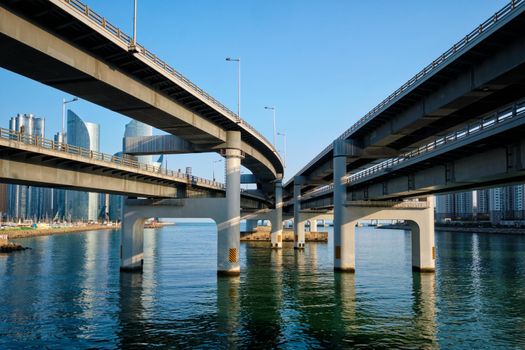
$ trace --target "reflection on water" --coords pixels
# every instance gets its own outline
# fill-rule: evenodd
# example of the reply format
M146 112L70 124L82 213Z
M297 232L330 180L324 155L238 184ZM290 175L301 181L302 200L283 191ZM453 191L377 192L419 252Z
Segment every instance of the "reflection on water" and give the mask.
M298 251L288 242L282 250L269 249L267 243L250 242L241 246L242 275L234 278L217 278L215 269L216 257L216 226L205 224L180 224L174 227L146 231L144 274L119 274L119 232L94 232L27 239L20 242L34 249L16 254L0 256L0 348L119 348L149 348L154 345L164 348L230 348L234 344L240 348L322 348L345 347L406 348L525 348L525 237L448 233L437 233L437 274L413 273L411 269L410 234L404 231L361 229L356 234L357 274L333 274L331 244L313 243Z

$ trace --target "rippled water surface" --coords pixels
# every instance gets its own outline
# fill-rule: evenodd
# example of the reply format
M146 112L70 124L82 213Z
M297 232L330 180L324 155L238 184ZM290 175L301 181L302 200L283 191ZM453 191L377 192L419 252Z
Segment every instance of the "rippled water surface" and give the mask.
M357 257L355 274L334 274L332 270L332 249L330 244L308 244L304 251L294 251L289 243L276 252L263 243L241 244L242 273L240 278L216 278L216 230L214 224L179 224L158 230L146 230L144 274L119 274L119 232L104 231L24 239L19 242L34 249L0 257L0 348L150 348L329 348L340 347L477 349L482 348L525 348L525 237L517 236L450 233L437 233L437 270L435 274L411 273L410 232L364 228L358 230L356 240Z

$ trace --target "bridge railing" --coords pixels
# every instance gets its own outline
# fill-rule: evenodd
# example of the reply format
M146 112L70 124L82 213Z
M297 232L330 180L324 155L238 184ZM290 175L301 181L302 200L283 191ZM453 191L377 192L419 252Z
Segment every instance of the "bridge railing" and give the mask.
M374 117L380 111L396 98L427 76L444 66L444 63L453 57L474 40L483 34L497 23L509 15L519 6L525 3L525 0L513 0L506 5L460 40L436 59L416 74L399 88L382 101L365 115L359 119L353 125L337 138L339 140L347 139L352 133ZM330 144L316 157L306 165L303 169L307 169L311 166L322 156L331 150L333 144Z
M426 154L430 152L465 138L498 126L504 123L517 118L525 117L525 101L521 101L517 103L500 110L467 124L461 128L445 135L437 137L431 142L394 158L389 159L351 175L347 176L342 183L348 184L356 181L382 173L391 171L393 167L412 159ZM333 184L320 187L303 195L301 199L313 198L333 191Z
M224 114L232 119L238 124L248 129L266 144L272 150L282 163L282 159L275 148L266 137L265 137L252 126L224 105L164 61L143 46L137 43L136 45L138 53L159 68L183 82L189 89L194 91L198 96L218 107ZM133 38L122 31L117 27L108 22L105 18L94 11L81 1L77 0L61 0L68 5L78 13L83 15L89 19L121 42L125 44L129 47L133 42Z
M76 155L87 159L101 161L113 165L120 165L148 172L154 175L162 175L178 179L186 183L194 185L202 185L221 190L225 189L225 184L195 176L179 171L175 171L155 165L142 163L128 155L124 154L120 156L112 155L65 143L59 142L45 138L18 132L8 129L0 128L0 139L4 139L18 142L29 145L37 146L44 149L62 152L73 155Z

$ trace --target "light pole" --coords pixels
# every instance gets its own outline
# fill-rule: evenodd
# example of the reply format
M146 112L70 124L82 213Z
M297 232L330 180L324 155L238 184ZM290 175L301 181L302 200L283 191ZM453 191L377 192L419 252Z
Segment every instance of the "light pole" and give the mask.
M228 57L227 56L226 61L233 62L237 62L238 72L238 77L237 75L238 81L237 80L238 89L238 93L237 110L237 114L240 119L241 117L241 59L239 58L234 58Z
M78 101L78 99L79 98L75 97L74 98L70 100L65 100L67 99L63 98L62 105L62 130L61 134L62 140L60 141L64 143L66 142L65 137L65 118L66 104L67 104Z
M275 107L271 107L265 106L267 107L263 107L268 110L272 110L273 114L273 142L275 148L276 146L276 111Z
M213 161L212 166L212 176L214 183L216 179L215 178L215 173L214 169L215 167L215 163L223 162L222 161L222 159L217 160Z
M136 39L137 33L137 0L134 0L134 4L133 21L133 33L132 42L131 42L129 47L129 51L133 52L137 52L137 37Z
M287 154L286 145L286 134L285 132L279 133L281 132L277 133L279 136L283 136L284 150L284 166L286 169L286 159L287 155L286 152Z

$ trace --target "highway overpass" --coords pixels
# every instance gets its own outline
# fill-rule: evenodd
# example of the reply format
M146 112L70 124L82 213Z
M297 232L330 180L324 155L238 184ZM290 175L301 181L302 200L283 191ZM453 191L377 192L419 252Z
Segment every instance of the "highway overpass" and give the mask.
M412 231L412 265L418 271L433 271L435 266L433 194L467 190L521 182L525 179L524 163L525 145L524 130L525 102L525 0L513 0L469 33L385 99L332 142L285 184L285 205L287 213L293 212L295 223L303 223L305 215L311 212L334 211L334 268L339 271L353 272L355 268L355 227L359 219L393 219L409 221ZM304 228L294 225L296 236L303 234Z

